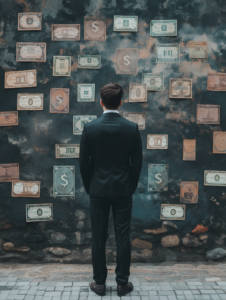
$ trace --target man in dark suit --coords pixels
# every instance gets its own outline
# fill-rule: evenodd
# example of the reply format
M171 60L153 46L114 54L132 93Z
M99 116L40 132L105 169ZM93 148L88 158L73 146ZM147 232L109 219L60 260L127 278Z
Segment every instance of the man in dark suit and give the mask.
M118 109L122 104L122 100L123 91L120 85L110 83L101 88L100 92L101 98L100 103L104 111L103 116L94 121L85 124L80 143L80 169L83 182L86 191L90 198L90 209L92 232L92 260L94 275L93 277L94 281L90 284L90 288L97 294L101 296L105 294L105 283L107 276L106 258L105 251L108 229L109 212L112 206L116 242L117 246L117 266L115 272L116 273L117 291L119 296L125 295L133 290L133 285L128 280L130 273L131 252L130 235L130 229L132 205L132 196L137 187L142 165L142 144L140 135L137 124L129 121L120 116Z

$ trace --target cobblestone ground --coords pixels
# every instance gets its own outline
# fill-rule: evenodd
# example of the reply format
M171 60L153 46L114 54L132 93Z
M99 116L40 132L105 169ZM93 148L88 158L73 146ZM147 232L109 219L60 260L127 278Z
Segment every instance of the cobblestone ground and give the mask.
M114 271L114 265L108 265L107 295L101 298L94 293L89 289L89 283L92 279L92 267L89 265L63 265L59 264L37 265L7 264L0 264L0 300L93 300L98 299L109 300L120 299L117 295ZM190 264L132 265L130 280L134 285L134 291L125 297L121 297L121 299L129 300L209 300L226 300L226 263L213 264L213 263L202 264L194 263Z

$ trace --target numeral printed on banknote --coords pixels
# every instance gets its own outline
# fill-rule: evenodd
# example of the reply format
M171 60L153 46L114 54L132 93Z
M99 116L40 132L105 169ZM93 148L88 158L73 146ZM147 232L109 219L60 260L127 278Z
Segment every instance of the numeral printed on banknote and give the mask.
M150 23L150 36L177 36L177 20L151 20Z
M32 197L39 198L40 196L40 190L41 182L39 181L12 181L12 197Z
M101 56L99 55L78 55L78 68L81 69L100 69L101 65Z
M218 154L226 154L226 132L220 131L214 131L213 134L213 153Z
M77 87L77 101L80 102L94 102L95 100L95 84L78 84Z
M203 58L208 58L208 55L207 42L193 42L193 41L188 43L189 49L189 58L200 58L205 59Z
M93 41L91 40L98 41L105 41L106 39L106 19L103 17L89 16L85 16L84 19L84 40L86 40Z
M52 24L51 30L52 32L52 41L80 41L80 24Z
M160 217L161 220L185 220L186 205L180 204L182 205L174 204L161 204L161 208Z
M5 72L5 89L12 88L19 88L32 87L36 87L37 85L37 81L36 70L27 70L25 71L17 71Z
M69 56L54 56L53 59L53 76L71 76L71 57Z
M0 164L0 182L10 182L14 180L19 180L19 164L15 163L16 164Z
M193 204L198 203L198 202L199 182L193 181L184 181L180 183L180 202L186 204Z
M226 73L210 73L208 74L207 89L209 91L226 91Z
M204 185L207 186L226 186L226 171L219 171L205 170L204 173Z
M16 111L11 111L9 112L0 112L0 126L13 126L18 125L18 112Z
M138 129L141 130L145 130L145 113L131 112L123 112L123 117L128 120L130 121L138 124Z
M146 84L138 83L130 83L129 88L129 102L147 102L147 88Z
M148 167L148 191L168 191L168 177L169 165L159 164L149 164Z
M68 196L71 197L75 196L75 167L73 166L54 166L53 169L53 196L56 197Z
M176 78L171 78L169 81L169 98L174 98L183 99L192 98L192 79Z
M42 26L42 13L30 12L26 13L19 13L18 16L18 29L19 31L36 30L41 30Z
M115 15L114 18L114 26L113 30L116 31L133 32L137 32L138 30L138 17L136 16L125 16Z
M147 149L168 149L168 135L162 134L148 134L147 137Z
M46 43L37 43L23 42L20 42L16 43L16 61L19 62L46 62Z
M197 124L220 124L220 105L207 105L197 104Z
M73 116L73 134L76 135L81 135L85 124L93 121L97 119L97 116L95 115L75 115L77 116Z
M55 152L56 158L79 158L80 148L80 144L56 144L55 147Z
M17 94L17 110L43 110L43 108L44 94L29 94L25 93L27 94Z
M142 76L142 83L147 85L147 90L150 91L163 91L164 89L164 76L165 75L161 74L143 73Z
M50 90L50 107L49 112L52 113L69 113L69 94L70 90L66 88L53 88L51 89Z
M51 203L46 203L44 204L27 204L26 207L26 222L32 222L49 221L53 221L53 204Z
M180 44L173 43L169 43L167 44L157 44L157 55L156 62L159 63L175 63L180 61Z
M138 49L134 48L120 48L116 50L116 74L134 74L134 76L137 72L138 53Z

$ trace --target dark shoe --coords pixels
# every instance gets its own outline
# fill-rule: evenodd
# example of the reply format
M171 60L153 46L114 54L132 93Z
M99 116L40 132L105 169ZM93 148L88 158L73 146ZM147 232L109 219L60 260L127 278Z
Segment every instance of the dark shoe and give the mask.
M127 284L123 285L118 285L117 288L117 292L119 297L124 296L131 292L132 290L133 292L133 286L132 282L128 282Z
M105 284L101 285L97 285L96 282L91 282L90 285L90 289L98 295L100 296L104 296L105 294L106 287Z

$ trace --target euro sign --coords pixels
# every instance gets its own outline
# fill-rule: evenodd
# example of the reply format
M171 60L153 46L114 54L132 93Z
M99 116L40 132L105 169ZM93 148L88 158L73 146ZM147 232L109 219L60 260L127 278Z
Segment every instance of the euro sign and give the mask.
M62 184L65 188L68 184L68 181L64 178L68 176L65 174L61 176L61 178L64 182L65 180L65 183L61 183L61 186Z
M95 21L95 22L92 23L92 27L94 27L95 29L92 28L92 32L93 31L96 33L99 29L99 27L95 25L99 24Z
M125 57L124 55L124 61L125 59L124 65L127 66L131 64L129 58L130 60L130 56L126 55Z
M162 179L159 177L163 176L159 173L158 172L155 176L155 177L158 181L155 182L158 184L162 183Z
M60 94L56 96L58 106L59 105L63 103L63 98Z

